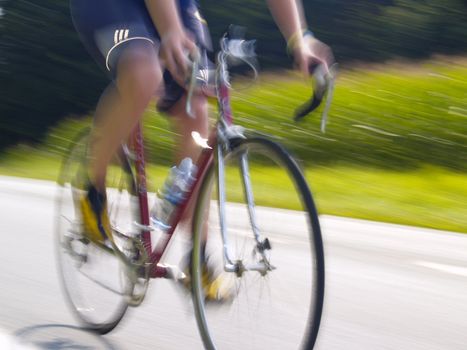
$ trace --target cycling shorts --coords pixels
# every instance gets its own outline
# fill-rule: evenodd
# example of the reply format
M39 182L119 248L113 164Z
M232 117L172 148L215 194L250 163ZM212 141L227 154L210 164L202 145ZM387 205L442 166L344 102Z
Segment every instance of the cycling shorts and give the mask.
M70 0L71 13L74 25L87 49L101 67L110 74L111 78L115 78L119 58L124 50L131 49L131 44L142 41L150 43L158 50L160 43L160 37L147 10L144 0ZM205 20L201 16L195 0L178 0L179 14L185 28L194 38L202 53L201 69L206 68L208 64L206 50L211 50L211 42ZM158 103L158 108L163 111L167 111L183 96L185 89L177 84L169 72L164 72L165 93Z

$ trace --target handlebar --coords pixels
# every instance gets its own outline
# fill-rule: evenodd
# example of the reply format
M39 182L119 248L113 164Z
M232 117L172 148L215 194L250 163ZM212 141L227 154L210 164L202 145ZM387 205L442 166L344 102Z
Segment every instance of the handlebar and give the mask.
M337 64L335 63L326 70L322 63L312 67L310 70L313 82L313 93L310 99L295 110L294 120L298 122L314 111L325 101L325 105L321 117L321 131L325 134L328 113L333 98L334 84L337 73ZM255 51L255 40L249 41L239 38L230 38L226 33L221 40L220 45L221 49L217 56L216 85L220 82L229 86L229 74L227 68L228 63L235 65L242 63L247 64L253 71L255 80L258 76L257 63ZM210 80L209 76L212 71L205 72L204 77L200 76L199 66L201 57L198 53L190 55L192 66L191 75L188 83L186 107L186 112L191 118L195 118L191 105L191 100L198 80Z
M325 67L321 64L312 68L313 90L313 94L310 99L295 111L294 120L298 122L299 121L315 110L320 106L324 99L326 99L325 106L322 113L321 120L321 131L325 133L327 121L327 116L332 102L335 80L337 73L337 64L335 63L326 71Z
M197 77L197 75L199 71L199 65L201 58L200 54L198 50L195 50L197 51L191 53L190 56L192 64L191 71L188 88L187 92L186 107L186 111L188 115L189 116L193 119L195 119L195 116L192 110L192 106L191 102L196 85Z
M191 53L188 58L192 65L190 77L187 81L187 89L186 112L191 118L195 118L191 106L191 102L198 80L203 81L207 86L212 79L212 75L216 75L215 82L216 87L221 83L230 86L229 79L229 73L227 67L236 65L245 64L249 66L253 72L253 80L256 80L258 76L258 66L256 57L255 48L256 41L252 40L248 41L243 39L231 39L225 34L220 43L221 49L217 56L217 70L206 70L203 75L199 68L201 59L199 52Z

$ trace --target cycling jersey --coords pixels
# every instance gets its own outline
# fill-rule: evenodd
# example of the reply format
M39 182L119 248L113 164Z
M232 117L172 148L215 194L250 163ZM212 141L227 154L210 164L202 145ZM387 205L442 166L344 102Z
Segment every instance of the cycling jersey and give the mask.
M85 46L101 67L110 73L111 77L115 77L118 60L124 50L129 48L133 43L144 41L153 45L158 49L160 42L160 37L147 10L144 0L70 0L70 5L73 22ZM199 12L197 0L178 0L179 13L185 29L193 35L197 44L203 51L204 61L201 66L207 65L205 50L211 47L210 39L205 22ZM184 93L184 89L175 82L168 71L164 72L165 96L160 100L159 107L164 110L170 109Z

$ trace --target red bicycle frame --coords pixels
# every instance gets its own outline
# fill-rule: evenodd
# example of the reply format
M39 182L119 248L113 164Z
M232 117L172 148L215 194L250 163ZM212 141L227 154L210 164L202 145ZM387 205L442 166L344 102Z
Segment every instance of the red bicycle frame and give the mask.
M208 168L214 160L214 156L213 149L217 148L218 123L211 130L208 140L208 144L212 148L204 148L196 164L198 168L198 175L181 205L177 207L172 215L169 229L158 240L153 251L153 244L151 237L150 230L146 229L142 229L142 239L143 245L149 258L148 261L150 263L149 274L149 278L157 278L166 277L167 273L167 269L159 263L166 250L176 228L181 219L184 215L197 189L199 184L204 177ZM140 122L133 132L132 141L135 157L136 187L140 211L140 221L141 227L150 227L150 222L144 152L143 134ZM229 126L232 122L233 118L230 103L230 91L226 84L221 83L218 89L217 99L222 120Z

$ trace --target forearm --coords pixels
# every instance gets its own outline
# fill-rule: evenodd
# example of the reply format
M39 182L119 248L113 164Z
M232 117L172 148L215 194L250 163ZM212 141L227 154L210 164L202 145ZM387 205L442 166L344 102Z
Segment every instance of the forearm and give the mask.
M334 58L331 49L320 41L314 38L310 31L308 32L304 13L302 0L266 0L273 16L276 22L287 42L287 51L294 56L295 63L305 76L308 76L312 65L323 64L326 70L329 71L329 67L333 64Z
M302 12L302 8L300 0L267 0L267 3L275 21L279 28L285 39L288 40L295 34L306 28L306 24L304 16Z
M146 5L153 21L162 39L166 34L173 33L182 32L183 28L178 13L178 9L176 5L174 0L145 0Z
M307 27L307 23L305 15L305 13L302 0L295 0L299 15L301 26L302 29L306 29Z

